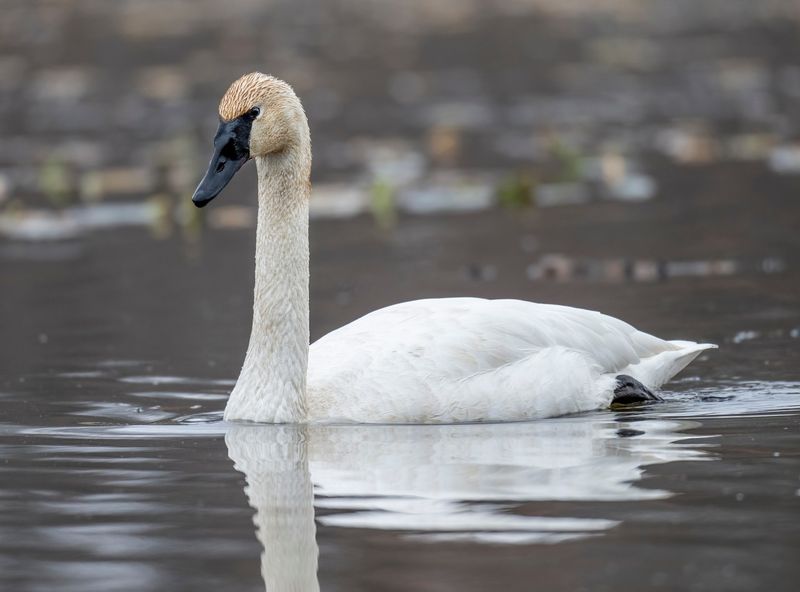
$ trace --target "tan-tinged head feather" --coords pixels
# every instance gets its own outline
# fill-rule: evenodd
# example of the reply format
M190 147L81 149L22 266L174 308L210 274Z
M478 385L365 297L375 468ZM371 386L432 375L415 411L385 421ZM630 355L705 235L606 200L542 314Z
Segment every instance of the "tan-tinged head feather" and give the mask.
M244 114L266 98L275 87L283 83L277 79L259 72L254 72L240 77L231 85L222 98L218 110L222 121L230 121Z

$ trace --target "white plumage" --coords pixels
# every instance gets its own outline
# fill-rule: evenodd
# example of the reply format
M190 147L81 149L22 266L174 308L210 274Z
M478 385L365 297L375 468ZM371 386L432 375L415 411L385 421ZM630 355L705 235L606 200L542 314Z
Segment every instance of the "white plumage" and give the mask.
M618 374L627 374L656 389L683 368L702 351L714 345L666 341L640 331L619 320L593 311L514 300L488 300L472 298L449 298L406 302L375 311L321 338L310 347L308 382L308 417L313 420L369 422L440 422L509 421L546 417L605 407L611 402Z
M280 423L319 421L434 423L526 420L606 407L612 400L618 374L629 374L651 388L658 388L711 344L661 340L598 312L511 300L460 298L413 301L378 310L320 339L309 348L309 263L308 223L310 190L311 148L307 119L299 100L287 83L255 72L234 82L220 104L221 121L209 170L192 198L201 208L217 195L247 158L256 158L259 192L253 325L245 363L225 410L225 419Z

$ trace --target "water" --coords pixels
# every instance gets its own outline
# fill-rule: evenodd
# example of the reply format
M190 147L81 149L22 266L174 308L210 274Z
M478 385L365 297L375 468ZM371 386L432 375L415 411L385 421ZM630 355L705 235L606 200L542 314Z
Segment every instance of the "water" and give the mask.
M297 591L487 591L796 590L800 575L800 187L798 28L796 1L504 2L218 1L6 2L0 28L0 592ZM520 298L603 310L663 337L719 343L668 386L665 403L628 412L603 411L543 421L502 425L325 427L231 426L221 421L223 406L241 364L250 330L255 172L246 167L219 200L200 214L187 202L208 157L219 95L239 72L265 70L291 81L308 110L314 135L315 195L312 201L312 333L316 337L380 306L414 298L459 295ZM496 209L497 202L537 207Z
M506 589L528 590L531 579L566 589L743 589L767 585L784 590L798 543L797 511L800 493L798 446L800 383L747 383L673 393L665 405L630 413L600 412L528 423L452 426L229 426L220 421L220 412L198 413L195 408L217 400L220 384L176 378L159 382L177 390L146 394L152 407L137 407L138 391L112 404L84 400L62 407L64 416L46 426L2 425L2 584L10 590L259 590L336 590L436 589L440 585L480 591L500 581ZM61 376L64 385L99 378ZM106 380L124 373L103 371ZM140 386L139 379L121 384Z
M317 336L375 307L408 298L457 294L518 297L601 309L670 339L681 337L720 343L668 386L664 403L627 412L602 411L528 423L452 426L232 426L220 418L247 344L252 279L252 230L212 230L201 235L153 240L144 228L100 229L65 241L0 244L2 339L0 343L0 589L12 591L287 590L632 590L792 590L799 574L796 560L800 546L800 306L797 299L797 241L790 209L763 211L772 239L742 232L731 249L730 228L747 227L741 207L721 199L717 207L694 212L707 231L692 244L674 240L675 226L653 224L646 234L628 223L632 211L613 204L403 219L392 234L384 234L368 219L314 222L312 226L312 328ZM634 274L557 273L532 276L526 271L550 253L569 261L654 260L665 269L692 261L692 274L657 274L644 280ZM645 220L690 208L688 196L636 205L635 219ZM725 274L700 259L737 261ZM713 223L733 208L727 227ZM781 259L779 269L761 262Z

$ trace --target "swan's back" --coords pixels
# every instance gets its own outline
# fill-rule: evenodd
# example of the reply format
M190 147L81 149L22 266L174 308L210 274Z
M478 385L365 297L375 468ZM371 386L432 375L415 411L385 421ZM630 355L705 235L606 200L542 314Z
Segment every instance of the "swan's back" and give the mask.
M686 342L671 342L649 335L620 320L594 311L514 300L488 300L473 298L450 298L412 301L377 310L319 339L310 349L308 384L312 417L358 421L448 421L524 419L600 407L610 402L615 374L628 373L655 389L686 365L704 346ZM644 373L636 371L649 363L650 369Z

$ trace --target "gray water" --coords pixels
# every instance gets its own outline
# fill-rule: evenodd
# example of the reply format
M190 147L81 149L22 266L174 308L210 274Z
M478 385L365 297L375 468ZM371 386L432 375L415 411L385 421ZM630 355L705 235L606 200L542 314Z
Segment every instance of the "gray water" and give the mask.
M2 592L296 591L559 591L795 591L800 577L800 97L800 21L795 0L712 0L455 2L335 0L169 0L4 1L0 27L0 586ZM198 215L187 201L208 159L218 97L237 74L258 69L289 80L307 108L314 136L314 211L367 212L376 199L393 195L400 219L385 207L382 230L368 216L312 222L312 333L315 338L378 307L413 298L461 295L519 298L601 310L664 337L719 343L666 387L662 405L505 425L325 427L230 426L220 419L240 367L249 335L253 264L254 173L248 166L213 205ZM408 216L408 212L479 209L496 202L536 205L455 215Z
M312 331L315 337L378 306L409 298L462 294L524 298L600 309L667 338L688 338L720 343L667 386L664 403L625 412L602 411L526 423L452 426L232 426L220 417L245 351L250 321L253 231L211 230L197 236L154 239L145 228L104 229L59 242L5 242L0 245L1 308L0 371L0 589L12 591L287 590L329 590L794 590L800 571L800 375L796 208L754 206L731 191L697 205L691 192L637 206L603 203L543 210L492 210L477 214L403 218L392 233L381 232L368 218L312 223ZM724 179L733 187L753 171L703 169L703 179ZM676 233L703 227L692 243L676 239ZM649 261L662 271L654 276L635 272ZM627 261L624 275L608 271L620 257ZM682 218L683 225L631 222ZM757 212L758 232L749 224Z

